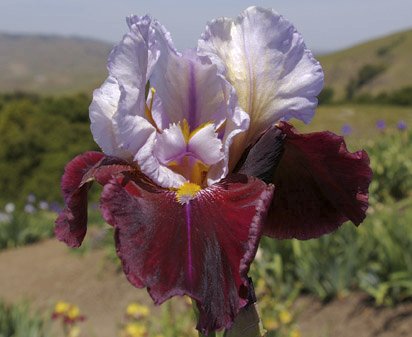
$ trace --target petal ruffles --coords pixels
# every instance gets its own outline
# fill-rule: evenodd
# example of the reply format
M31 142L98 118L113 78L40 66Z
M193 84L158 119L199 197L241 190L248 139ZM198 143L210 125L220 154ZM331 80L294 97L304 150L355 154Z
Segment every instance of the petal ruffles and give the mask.
M55 232L56 237L71 247L79 247L83 240L87 230L87 200L88 192L94 180L103 185L114 175L121 172L134 170L134 168L121 159L110 157L105 157L103 153L97 152L87 152L76 157L67 164L62 180L61 185L66 208L60 213L56 221Z
M129 174L122 178L112 179L104 188L101 201L101 207L105 219L115 227L117 252L122 261L124 271L131 283L138 287L147 287L155 303L159 304L173 296L187 294L196 300L200 313L198 329L205 333L222 328L229 328L238 311L247 303L247 272L255 254L260 237L262 223L273 193L273 186L267 185L258 179L237 175L198 192L195 198L182 205L177 201L175 192L143 183Z
M268 130L251 149L246 159L239 169L240 173L257 176L274 183L276 190L264 229L264 234L279 239L287 239L291 238L306 239L318 237L336 230L340 225L349 220L358 225L365 219L368 202L368 189L372 176L372 172L369 166L369 158L365 151L350 153L347 149L343 138L330 132L318 132L306 134L299 134L289 123L282 122L277 127Z
M270 125L281 119L289 119L293 117L304 121L309 122L313 116L317 101L316 97L322 89L323 83L323 74L321 66L306 47L301 36L290 22L272 10L255 7L249 7L237 19L224 18L216 19L208 24L204 33L199 41L198 54L208 56L235 88L239 99L240 106L250 115L251 123L246 140L246 145L256 141L256 137Z

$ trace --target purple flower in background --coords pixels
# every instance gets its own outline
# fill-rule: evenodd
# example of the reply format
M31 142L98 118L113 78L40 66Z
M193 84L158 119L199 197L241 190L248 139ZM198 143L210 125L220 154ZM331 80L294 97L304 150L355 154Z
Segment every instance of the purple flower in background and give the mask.
M31 204L35 203L36 199L36 196L32 193L30 193L27 197L27 202Z
M56 213L60 213L61 212L63 208L62 207L59 203L54 201L55 202L51 202L49 206L49 210Z
M47 201L41 200L43 201L40 201L38 205L39 209L44 210L44 211L49 209L49 203Z
M36 212L36 208L31 204L26 204L24 208L24 212L28 214L32 214Z
M376 123L376 128L381 131L384 131L386 128L386 124L384 120L378 120Z
M348 124L344 124L341 129L341 132L343 136L347 136L351 134L353 130L352 131L352 127Z
M407 125L405 121L401 120L397 123L397 129L401 131L403 131L407 129Z
M104 186L100 206L104 219L114 227L116 248L128 280L138 288L147 288L155 303L160 304L175 295L189 295L196 303L199 313L198 329L204 333L230 327L239 310L248 304L248 272L262 234L277 238L313 238L332 231L349 219L357 225L363 221L368 204L368 190L371 174L368 157L365 151L349 153L342 137L329 132L301 134L285 121L295 118L307 123L312 119L323 82L322 69L292 24L274 11L251 6L235 19L221 18L209 23L198 44L198 48L180 53L174 47L170 34L159 22L147 16L132 16L127 19L129 31L110 54L108 66L109 76L100 88L95 90L90 108L91 130L95 140L103 152L87 152L74 158L66 167L62 180L62 188L66 206L56 221L55 235L72 247L80 246L87 231L87 193L94 180Z

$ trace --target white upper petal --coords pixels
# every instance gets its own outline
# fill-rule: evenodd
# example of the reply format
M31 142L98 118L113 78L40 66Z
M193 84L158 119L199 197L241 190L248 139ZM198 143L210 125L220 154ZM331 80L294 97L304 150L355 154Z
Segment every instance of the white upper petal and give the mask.
M224 18L213 21L208 25L205 32L199 42L198 50L200 54L208 56L226 76L230 83L235 87L241 107L250 114L251 123L247 140L249 142L256 138L260 133L276 121L293 117L309 122L313 115L317 102L317 97L323 85L323 73L321 67L306 47L301 36L290 22L271 10L267 10L256 7L251 7L246 10L235 20Z
M96 142L101 148L105 154L126 159L130 157L131 154L121 149L117 135L117 126L113 119L114 116L118 109L118 104L120 96L120 91L117 81L113 77L109 77L100 88L96 89L93 93L93 99L89 109L89 115L91 122L91 131Z
M145 99L145 90L147 79L147 72L150 71L149 64L153 66L156 58L156 53L152 52L149 56L149 50L153 47L154 33L152 26L152 21L150 17L131 17L127 20L130 30L123 38L121 42L113 49L109 57L108 64L109 73L116 79L122 92L119 109L121 114L130 113L137 114L143 116Z
M114 122L117 126L117 137L120 147L130 153L135 157L137 153L145 143L151 133L155 132L155 128L145 119L145 94L146 84L150 75L158 60L160 54L166 49L172 49L171 45L170 37L166 30L156 21L147 16L142 17L132 16L127 19L130 30L123 38L119 45L114 48L109 58L109 62L108 67L110 75L115 78L119 85L120 94L117 113L113 115Z

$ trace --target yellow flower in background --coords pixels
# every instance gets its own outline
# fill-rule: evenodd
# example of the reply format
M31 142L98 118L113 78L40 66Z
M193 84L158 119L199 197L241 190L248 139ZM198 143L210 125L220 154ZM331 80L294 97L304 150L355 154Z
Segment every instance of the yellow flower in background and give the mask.
M54 311L55 314L61 315L67 313L70 307L70 304L66 302L62 301L58 301L55 306Z
M263 324L264 328L270 331L271 331L275 330L279 328L279 324L277 320L272 318L271 318L263 320Z
M132 303L128 305L126 309L126 314L129 316L136 317L134 318L146 317L149 315L150 311L148 307L137 303Z
M78 319L80 316L80 310L78 306L74 305L70 305L70 306L67 312L66 313L67 318L73 321Z
M296 329L293 329L290 334L290 337L301 337L301 335L300 330Z
M125 326L124 331L126 336L129 337L146 337L147 335L147 330L145 326L139 323L129 323Z
M284 324L289 324L292 320L293 318L290 312L286 310L281 310L279 314L279 318L283 325Z
M51 317L54 320L59 319L63 319L63 324L67 325L71 325L76 323L77 322L83 321L87 318L83 315L81 315L79 307L73 304L67 302L61 301L60 301L55 304L54 310Z

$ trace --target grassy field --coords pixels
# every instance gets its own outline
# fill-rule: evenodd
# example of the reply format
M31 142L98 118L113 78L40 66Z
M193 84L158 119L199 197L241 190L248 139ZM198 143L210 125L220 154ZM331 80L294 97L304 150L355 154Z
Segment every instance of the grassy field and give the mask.
M376 122L380 120L384 120L388 131L396 129L397 123L401 120L407 123L408 127L412 127L412 107L404 107L379 105L326 105L318 108L314 118L310 124L306 125L301 122L295 121L291 122L302 132L322 131L327 130L334 132L338 134L342 134L342 127L347 124L352 128L352 133L346 137L347 142L350 147L355 149L358 146L365 146L371 141L378 139L382 135L382 131L376 127Z

